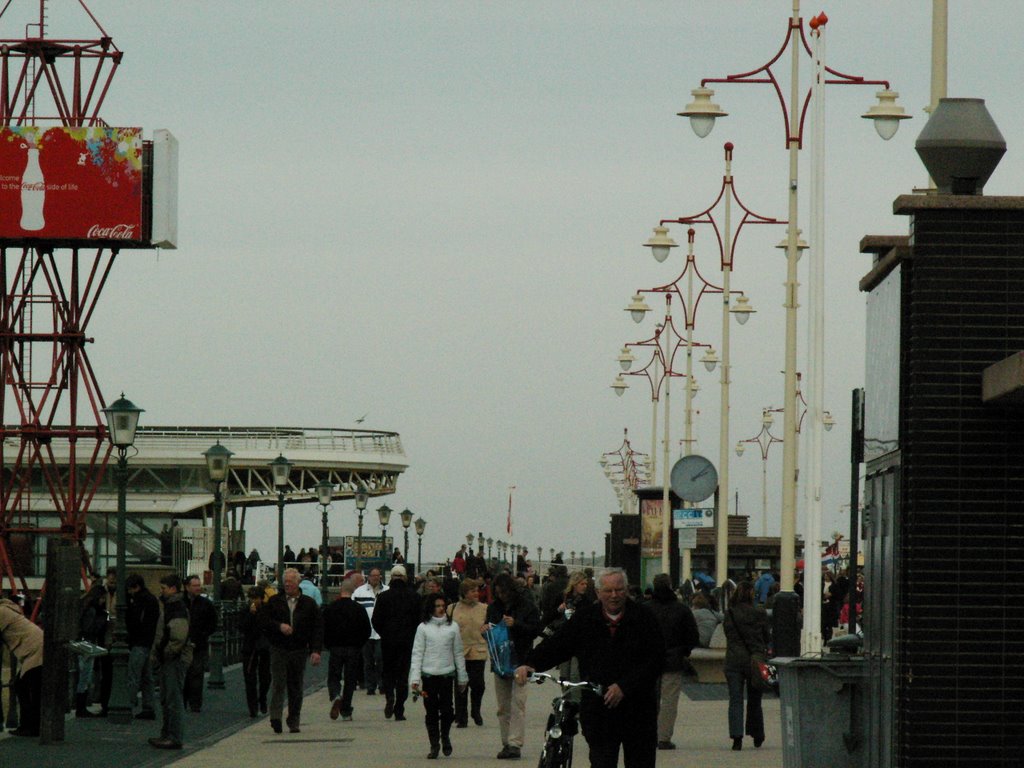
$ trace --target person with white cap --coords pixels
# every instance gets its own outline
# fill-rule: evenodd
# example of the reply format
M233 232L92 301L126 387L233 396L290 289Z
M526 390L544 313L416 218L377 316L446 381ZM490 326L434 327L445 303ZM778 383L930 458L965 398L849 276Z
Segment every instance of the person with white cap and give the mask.
M408 583L405 567L399 564L394 566L390 572L389 588L378 596L372 618L373 629L380 635L383 665L381 687L386 698L384 714L386 718L394 717L396 721L405 720L404 708L408 693L408 681L413 643L420 620L420 598Z

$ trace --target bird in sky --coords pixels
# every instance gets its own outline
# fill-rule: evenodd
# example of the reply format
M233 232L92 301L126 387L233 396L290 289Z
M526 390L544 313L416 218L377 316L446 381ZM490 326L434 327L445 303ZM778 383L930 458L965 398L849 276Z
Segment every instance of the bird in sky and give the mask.
M355 420L356 425L357 424L362 424L367 416L369 414L364 414L363 416Z

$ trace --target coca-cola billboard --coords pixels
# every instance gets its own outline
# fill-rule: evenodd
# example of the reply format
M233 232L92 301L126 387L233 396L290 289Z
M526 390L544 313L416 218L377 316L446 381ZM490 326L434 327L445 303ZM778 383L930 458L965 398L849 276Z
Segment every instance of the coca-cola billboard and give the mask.
M143 240L142 225L143 178L142 173L142 130L138 128L13 126L0 128L0 240L52 240L137 242Z

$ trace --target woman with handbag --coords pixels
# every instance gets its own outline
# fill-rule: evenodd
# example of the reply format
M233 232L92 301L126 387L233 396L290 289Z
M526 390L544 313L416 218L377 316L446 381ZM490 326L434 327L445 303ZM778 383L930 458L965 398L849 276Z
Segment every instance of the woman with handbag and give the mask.
M759 748L764 742L765 733L761 701L762 693L752 672L752 665L765 662L770 635L767 614L762 607L755 605L753 585L747 580L737 585L725 615L724 626L727 644L724 670L729 692L728 725L733 750L741 750L744 733L752 737L755 748ZM747 697L746 717L744 721L744 689Z

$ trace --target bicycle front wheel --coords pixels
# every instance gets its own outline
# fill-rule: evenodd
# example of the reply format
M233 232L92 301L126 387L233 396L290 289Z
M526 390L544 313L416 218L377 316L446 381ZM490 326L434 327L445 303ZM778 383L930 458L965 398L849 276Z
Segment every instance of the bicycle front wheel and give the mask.
M541 754L538 766L538 768L571 768L572 762L572 741L568 739L564 740L548 739Z

